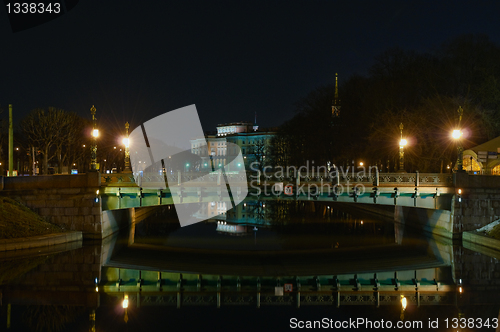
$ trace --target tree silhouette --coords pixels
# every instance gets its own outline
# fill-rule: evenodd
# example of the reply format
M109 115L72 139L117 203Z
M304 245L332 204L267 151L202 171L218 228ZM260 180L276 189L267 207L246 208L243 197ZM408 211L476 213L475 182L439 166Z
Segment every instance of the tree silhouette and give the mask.
M63 163L71 159L76 159L81 150L79 146L83 138L83 121L76 114L66 112L61 109L57 109L52 106L47 109L33 109L21 122L21 127L29 146L36 147L40 150L43 156L43 165L42 170L43 174L48 174L48 162L54 158L58 160L59 170L61 173Z

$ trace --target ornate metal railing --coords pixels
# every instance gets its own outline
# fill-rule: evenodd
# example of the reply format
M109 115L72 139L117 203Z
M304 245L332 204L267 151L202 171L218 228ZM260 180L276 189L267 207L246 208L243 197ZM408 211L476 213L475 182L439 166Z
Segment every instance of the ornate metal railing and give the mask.
M365 173L358 172L344 173L339 172L338 177L333 173L322 173L300 174L284 174L268 172L258 174L257 172L252 174L241 172L236 174L235 172L224 174L216 172L211 174L204 172L195 172L182 173L181 172L163 175L157 173L149 174L143 174L135 180L133 173L123 173L101 174L101 186L139 185L146 182L151 183L167 183L200 183L217 182L223 177L233 181L240 182L244 181L253 182L259 180L261 184L269 184L277 182L292 183L314 183L351 184L358 184L378 186L418 186L445 187L453 185L453 175L449 173L379 173L377 172Z

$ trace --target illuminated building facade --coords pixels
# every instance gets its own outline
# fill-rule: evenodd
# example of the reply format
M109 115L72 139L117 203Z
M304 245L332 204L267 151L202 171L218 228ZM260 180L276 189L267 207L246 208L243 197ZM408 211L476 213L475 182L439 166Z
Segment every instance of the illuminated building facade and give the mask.
M265 163L266 153L268 153L270 141L276 132L272 131L259 131L257 123L245 122L237 122L235 123L218 124L216 135L207 135L203 138L191 139L191 153L199 156L201 160L197 171L208 170L212 167L216 169L223 167L238 155L240 149L245 160L245 165L238 164L232 169L227 171L237 171L244 168L245 166L249 167L253 161Z

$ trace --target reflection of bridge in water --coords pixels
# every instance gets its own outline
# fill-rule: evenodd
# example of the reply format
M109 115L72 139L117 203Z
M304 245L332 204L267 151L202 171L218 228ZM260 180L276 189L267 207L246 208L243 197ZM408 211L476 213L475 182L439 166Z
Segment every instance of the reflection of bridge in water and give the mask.
M448 245L433 240L407 243L402 246L402 230L396 230L396 240L391 244L363 247L351 247L332 249L269 251L256 251L176 248L135 242L135 232L132 228L126 243L117 240L104 265L103 272L103 291L119 302L126 293L136 306L161 305L183 306L188 305L212 305L216 306L244 304L257 306L281 304L297 306L315 304L338 306L349 305L394 305L399 303L401 295L405 295L410 303L418 306L432 304L455 305L460 296L454 278L453 263L453 253ZM217 226L213 222L214 232Z
M400 307L401 294L407 297L409 308L454 308L458 311L469 306L489 304L498 311L500 282L496 275L500 273L499 254L494 258L471 251L442 239L429 239L423 243L401 237L402 229L396 229L394 243L366 248L342 248L329 250L270 252L234 252L211 250L204 254L199 250L171 248L136 243L133 230L123 238L111 237L96 245L59 247L51 252L42 252L41 260L26 265L23 259L14 258L21 253L6 254L1 258L2 266L26 266L26 272L19 273L0 285L0 306L13 305L66 305L87 307L92 317L105 315L98 307L120 307L125 294L129 297L131 311L160 306L183 308L197 306L217 308L242 306L253 307L271 307L276 306L310 308L382 307L389 308ZM385 310L378 312L377 317L385 318ZM111 316L102 319L116 319L116 312ZM217 226L212 222L213 232Z

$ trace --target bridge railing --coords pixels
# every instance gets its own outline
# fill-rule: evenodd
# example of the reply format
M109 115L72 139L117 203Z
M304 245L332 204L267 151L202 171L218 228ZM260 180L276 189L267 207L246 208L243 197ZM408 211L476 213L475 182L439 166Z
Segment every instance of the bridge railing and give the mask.
M301 175L300 178L291 176L282 176L274 174L267 174L260 177L261 184L264 180L269 183L273 182L312 183L317 183L321 182L325 183L342 184L361 184L369 186L453 186L453 178L452 174L446 173L381 173L376 172L360 174L352 173L339 173L338 177L331 173L325 173ZM255 181L259 178L257 173L248 176L248 181Z
M210 174L207 172L187 172L185 173L177 172L169 174L161 174L154 172L156 173L144 173L137 177L137 181L133 173L123 173L101 174L101 182L102 186L140 185L142 183L152 184L157 183L165 185L165 181L169 184L177 184L189 182L191 183L195 183L199 182L200 184L206 182L216 183L223 174L214 173ZM232 182L243 182L248 180L244 172L239 173L231 172L224 174L228 180L232 180Z
M339 173L338 177L333 173L315 173L297 176L280 175L279 173L260 173L229 172L224 175L228 180L254 182L259 179L261 184L266 183L284 182L285 183L322 183L343 184L360 184L370 186L413 186L446 187L453 186L453 176L449 173L380 173L376 172L366 173ZM201 184L207 181L207 172L179 172L171 174L143 173L139 178L137 184L132 173L123 173L101 174L101 186L114 186L139 185L142 183L160 183L165 184L165 180L171 184L177 184L189 182L194 183L198 182ZM216 172L208 176L208 181L215 182L223 175Z

